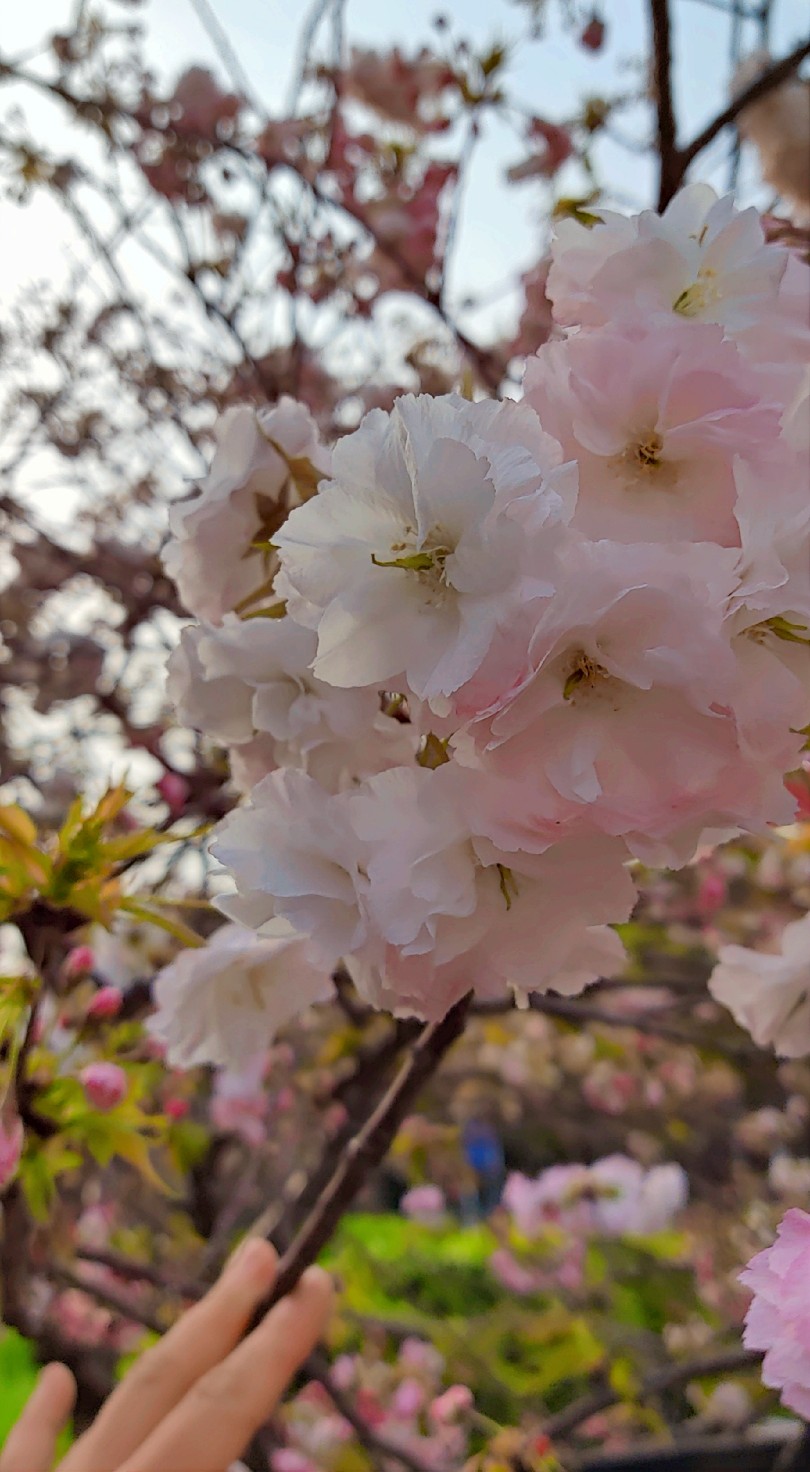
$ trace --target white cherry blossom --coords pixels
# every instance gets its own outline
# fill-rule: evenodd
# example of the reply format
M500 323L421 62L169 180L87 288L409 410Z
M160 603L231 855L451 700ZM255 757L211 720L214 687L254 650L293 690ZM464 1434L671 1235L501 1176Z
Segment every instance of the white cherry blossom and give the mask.
M564 325L597 326L612 320L674 313L689 320L721 323L732 336L760 323L773 309L789 255L782 247L766 243L759 213L751 208L738 212L730 196L719 197L710 186L698 182L679 191L661 216L649 209L629 218L596 208L592 224L564 218L557 226L547 287L557 321Z
M328 968L366 939L366 926L359 902L367 884L361 867L366 853L350 822L349 794L328 795L313 778L299 771L279 769L263 779L253 791L251 803L230 813L216 828L210 850L232 874L237 892L223 895L216 901L221 912L256 929L261 934L278 934L279 924L310 940Z
M317 962L306 942L292 935L261 939L240 924L225 924L202 948L182 950L157 976L153 987L156 1010L149 1020L148 1029L166 1048L167 1061L176 1068L190 1068L204 1063L237 1070L250 1061L291 1018L311 1004L328 999L334 993L329 971Z
M780 953L772 954L734 945L720 947L718 961L709 980L709 989L714 998L729 1009L737 1022L750 1033L755 1042L762 1047L772 1047L779 1056L794 1058L810 1055L810 914L786 925L782 935Z
M290 462L301 462L300 476L307 477L306 461L325 475L329 469L329 454L318 444L316 426L304 406L285 396L273 408L258 410L242 405L226 411L217 429L217 449L208 475L196 495L173 506L169 517L173 537L164 550L164 564L189 612L214 624L270 583L275 566L273 553L252 547L258 541L270 541L289 508L300 500L300 487L290 469Z
M342 687L383 684L388 688L408 687L421 699L436 700L452 692L475 672L487 652L497 628L506 623L523 597L551 594L547 564L562 523L572 511L576 482L574 467L562 466L560 450L527 407L491 402L473 404L452 395L441 399L403 396L390 414L372 410L358 430L338 443L333 456L333 478L314 500L294 511L276 537L282 565L276 588L294 618L317 631L318 649L313 668L318 677Z

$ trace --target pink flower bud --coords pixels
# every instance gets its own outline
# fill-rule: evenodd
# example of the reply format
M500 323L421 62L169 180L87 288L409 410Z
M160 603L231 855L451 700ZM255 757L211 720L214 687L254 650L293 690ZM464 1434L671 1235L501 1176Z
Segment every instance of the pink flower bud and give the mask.
M186 779L179 774L172 772L166 772L155 785L157 790L167 804L173 817L179 816L185 808L191 789L190 785Z
M73 980L88 974L93 970L95 959L93 949L87 945L81 945L73 948L66 956L63 967L63 972L66 979Z
M189 1111L189 1104L187 1100L178 1096L174 1096L165 1101L164 1110L168 1118L174 1121L179 1121L186 1117Z
M590 20L580 34L579 41L582 47L593 52L600 51L604 43L606 27L604 22L597 14L593 14Z
M121 1008L123 1000L122 993L115 986L104 986L97 991L87 1006L87 1017L97 1019L108 1019L116 1016Z
M22 1121L16 1116L7 1121L0 1119L0 1189L4 1188L16 1175L24 1143L24 1133Z
M102 1111L109 1111L122 1101L127 1091L127 1078L123 1069L113 1063L99 1062L88 1065L80 1074L80 1079L88 1101L96 1108Z
M447 1425L458 1419L465 1412L472 1408L474 1401L471 1389L458 1383L450 1387L432 1402L429 1409L430 1418L438 1425Z

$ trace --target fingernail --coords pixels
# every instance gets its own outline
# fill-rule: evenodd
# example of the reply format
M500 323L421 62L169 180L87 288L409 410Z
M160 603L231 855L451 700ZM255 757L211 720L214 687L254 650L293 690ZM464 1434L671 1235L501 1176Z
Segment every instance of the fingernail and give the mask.
M269 1268L269 1256L266 1243L262 1237L247 1237L241 1243L229 1261L227 1272L233 1270L241 1276L248 1277L254 1274L259 1265Z

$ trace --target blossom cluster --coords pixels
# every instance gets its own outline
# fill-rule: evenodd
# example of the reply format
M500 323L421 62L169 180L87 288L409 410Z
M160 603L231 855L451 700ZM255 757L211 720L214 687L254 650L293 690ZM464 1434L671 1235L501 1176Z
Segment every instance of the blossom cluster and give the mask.
M646 1235L666 1230L686 1204L688 1196L688 1179L682 1167L673 1163L658 1165L646 1170L632 1157L616 1154L587 1165L574 1163L549 1167L532 1180L518 1171L509 1176L504 1189L503 1202L522 1237L533 1238L550 1226L575 1234L593 1234L607 1236Z
M413 1336L403 1339L394 1362L347 1353L337 1356L329 1380L340 1393L350 1395L363 1418L389 1446L398 1448L439 1472L447 1472L461 1465L469 1451L468 1413L473 1405L472 1392L458 1383L442 1389L444 1360L434 1346ZM350 1424L335 1410L325 1387L311 1381L284 1407L282 1423L286 1445L271 1454L272 1472L339 1472L344 1449L354 1433Z
M313 999L342 959L365 1001L398 1012L436 1019L471 989L482 999L551 988L568 995L621 968L624 950L613 927L629 919L635 899L630 860L679 867L708 842L792 819L796 808L783 775L798 768L810 712L810 505L807 498L806 264L766 238L758 215L693 184L663 213L626 218L601 210L559 223L546 287L556 321L553 336L528 363L521 402L403 395L389 412L374 410L329 453L303 407L286 398L270 409L235 408L224 418L211 474L197 496L175 508L166 564L194 618L171 661L170 690L181 718L226 747L248 801L220 823L212 849L235 883L218 904L276 971L292 965L281 1015ZM205 1015L183 982L183 958L158 987L158 1023L173 1061L233 1061L221 1040L238 998L226 992ZM264 984L240 968L245 1047Z

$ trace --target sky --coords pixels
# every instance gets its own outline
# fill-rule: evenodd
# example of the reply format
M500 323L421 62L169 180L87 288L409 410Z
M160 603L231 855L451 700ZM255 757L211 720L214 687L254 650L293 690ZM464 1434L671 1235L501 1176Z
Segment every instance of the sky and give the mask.
M545 201L536 184L504 189L503 172L524 153L517 130L499 122L489 122L465 194L454 285L457 302L471 292L496 293L505 267L525 269L537 259ZM559 0L547 0L548 22L542 39L521 44L511 58L509 90L532 110L553 121L564 120L582 94L612 94L638 79L628 60L643 56L648 41L646 0L603 0L608 42L598 56L584 50L559 26ZM409 51L434 36L431 22L440 10L456 33L481 43L526 32L526 8L512 0L358 0L347 0L345 30L351 43L386 46L396 43ZM302 22L308 8L299 0L210 0L254 89L271 114L282 115L297 52ZM691 136L724 104L727 80L729 20L714 1L673 0L676 93L682 136ZM0 276L0 305L18 297L21 288L63 278L71 263L72 228L52 202L42 199L27 208L0 201L0 236L4 269ZM192 0L153 0L141 6L107 3L107 12L123 20L144 18L148 35L147 53L159 79L168 81L192 61L220 66ZM74 0L34 0L26 6L6 2L0 33L0 51L15 58L36 47L50 32L65 28ZM630 207L650 203L654 186L650 163L606 141L601 146L601 166L618 201ZM800 39L808 21L805 0L774 0L771 46L780 55ZM22 102L28 116L58 147L63 121L40 99L5 86L0 91L0 117ZM701 175L723 185L728 139L713 147L701 167ZM755 178L751 164L741 175L744 191ZM642 118L630 119L625 133L642 126ZM749 30L742 52L750 51L754 33Z

